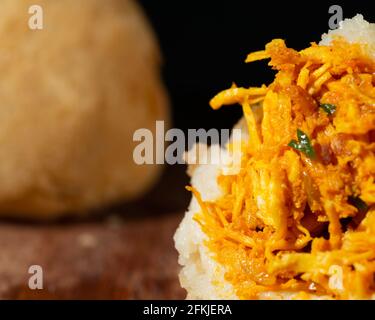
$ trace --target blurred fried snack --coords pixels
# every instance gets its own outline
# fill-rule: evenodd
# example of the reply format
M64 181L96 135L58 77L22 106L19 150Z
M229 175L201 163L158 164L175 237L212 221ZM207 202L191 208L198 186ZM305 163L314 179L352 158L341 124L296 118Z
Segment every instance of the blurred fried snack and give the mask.
M155 120L169 120L166 94L159 78L160 56L155 38L139 7L131 0L61 0L2 0L1 5L0 38L0 214L8 216L18 216L34 218L52 218L68 213L80 213L117 201L134 198L151 186L161 170L157 165L139 166L133 162L133 132L139 128L154 129ZM31 5L39 5L43 10L43 30L31 30L27 22L31 16L28 12Z

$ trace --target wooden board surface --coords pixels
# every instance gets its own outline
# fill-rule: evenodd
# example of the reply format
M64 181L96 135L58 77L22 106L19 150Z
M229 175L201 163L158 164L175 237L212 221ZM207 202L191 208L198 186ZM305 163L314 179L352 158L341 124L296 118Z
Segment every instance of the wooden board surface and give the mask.
M185 291L180 287L177 275L179 270L177 259L177 253L174 248L173 235L182 217L182 213L187 206L190 196L183 188L187 181L184 167L168 167L159 184L144 197L132 203L114 208L106 209L85 219L66 219L62 221L46 223L10 221L0 221L0 299L185 299ZM32 265L40 265L43 270L43 290L30 290L28 285L29 277L28 269Z
M166 216L125 221L113 216L103 221L56 225L35 225L7 223L0 224L0 298L5 299L166 299L180 299L186 297L179 285L177 276L178 270L177 257L172 238L182 215L168 215ZM30 290L28 286L28 267L35 264L43 267L43 290Z

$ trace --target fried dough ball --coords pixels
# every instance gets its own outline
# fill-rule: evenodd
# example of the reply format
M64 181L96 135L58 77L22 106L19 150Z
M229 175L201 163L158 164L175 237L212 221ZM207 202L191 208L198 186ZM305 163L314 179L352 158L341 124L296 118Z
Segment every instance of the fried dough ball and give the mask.
M152 165L138 166L133 159L133 134L139 127L154 130L156 120L164 120L168 122L169 116L167 97L160 79L160 56L155 36L137 4L129 0L16 0L2 0L1 5L0 40L0 214L13 217L52 218L67 214L80 214L119 201L132 199L140 195L154 183L160 172L160 166ZM30 16L29 7L38 4L43 10L43 30L31 30L28 23Z

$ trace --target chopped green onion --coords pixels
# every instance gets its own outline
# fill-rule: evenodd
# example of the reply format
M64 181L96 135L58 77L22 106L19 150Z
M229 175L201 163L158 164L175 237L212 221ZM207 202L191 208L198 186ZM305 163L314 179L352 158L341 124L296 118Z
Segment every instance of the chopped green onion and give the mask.
M359 197L353 196L349 196L348 199L349 204L350 204L357 208L359 212L364 213L366 213L368 210L368 205Z
M288 145L289 146L297 150L300 150L299 147L300 149L300 146L297 141L293 139L293 140L290 141Z
M320 106L326 113L330 115L334 114L336 110L336 106L332 104L320 104Z
M289 146L301 152L302 152L310 158L313 159L316 157L315 151L311 144L310 140L307 135L302 131L298 128L297 131L298 142L294 139L289 142L288 146Z

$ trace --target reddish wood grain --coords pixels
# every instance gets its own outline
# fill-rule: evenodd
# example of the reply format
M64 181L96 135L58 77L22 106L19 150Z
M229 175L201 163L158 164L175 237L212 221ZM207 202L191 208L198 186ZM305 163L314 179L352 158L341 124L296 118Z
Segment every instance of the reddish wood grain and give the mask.
M182 215L170 215L127 220L113 215L101 221L47 224L21 224L6 222L0 223L0 298L5 299L183 299L186 293L180 287L177 276L178 270L177 257L172 237ZM28 267L33 264L42 266L44 274L44 288L40 290L30 290L28 286Z

